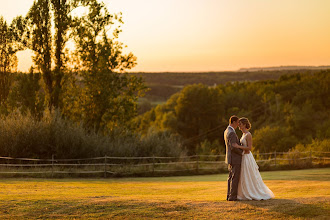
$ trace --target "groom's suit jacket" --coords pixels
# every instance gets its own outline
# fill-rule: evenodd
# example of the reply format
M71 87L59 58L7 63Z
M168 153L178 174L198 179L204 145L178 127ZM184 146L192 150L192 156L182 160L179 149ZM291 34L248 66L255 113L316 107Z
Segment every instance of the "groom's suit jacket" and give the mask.
M241 164L243 150L238 148L233 147L233 145L231 144L237 143L239 146L240 144L239 140L235 131L232 127L228 126L224 133L224 137L226 148L226 154L225 163L228 164Z

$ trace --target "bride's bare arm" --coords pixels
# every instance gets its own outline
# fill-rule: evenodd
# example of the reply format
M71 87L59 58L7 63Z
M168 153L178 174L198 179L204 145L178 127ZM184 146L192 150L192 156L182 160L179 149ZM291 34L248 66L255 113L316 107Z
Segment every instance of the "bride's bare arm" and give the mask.
M250 150L251 152L252 146L252 135L249 133L246 138L247 143L247 147L241 146L236 143L235 143L232 145L236 148L239 148L245 151L245 153L249 153Z
M252 147L252 137L251 133L248 133L246 138L247 140L247 147L243 150L247 150L251 151Z

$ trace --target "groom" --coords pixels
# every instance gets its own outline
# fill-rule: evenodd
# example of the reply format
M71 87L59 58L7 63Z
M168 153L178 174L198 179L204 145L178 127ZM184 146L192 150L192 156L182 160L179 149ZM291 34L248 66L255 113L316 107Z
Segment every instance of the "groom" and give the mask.
M228 180L227 201L236 201L237 199L238 184L239 182L241 167L242 154L243 150L233 147L234 146L232 144L236 143L240 146L240 143L236 134L235 130L238 126L238 121L240 119L236 116L231 116L229 120L229 125L225 131L224 133L224 137L226 148L226 154L225 163L228 164L229 175Z

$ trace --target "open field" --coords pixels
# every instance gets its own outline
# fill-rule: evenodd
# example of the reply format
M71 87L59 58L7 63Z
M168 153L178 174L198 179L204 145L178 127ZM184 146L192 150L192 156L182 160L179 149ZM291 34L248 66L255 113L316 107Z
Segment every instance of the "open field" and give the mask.
M304 170L262 172L262 176L268 186L274 193L277 198L266 201L251 201L229 202L225 201L226 195L226 174L201 176L146 178L98 179L0 179L0 219L28 219L39 218L50 219L54 218L67 219L97 219L145 219L162 218L185 219L303 219L330 219L330 168Z

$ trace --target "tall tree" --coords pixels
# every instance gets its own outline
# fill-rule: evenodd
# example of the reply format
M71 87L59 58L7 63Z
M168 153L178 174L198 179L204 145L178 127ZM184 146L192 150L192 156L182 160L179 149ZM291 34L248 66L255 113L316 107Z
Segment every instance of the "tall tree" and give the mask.
M17 66L17 59L16 54L17 48L14 43L14 38L13 33L11 29L7 24L7 23L1 15L0 18L0 102L1 110L4 111L6 110L7 100L9 94L10 88L11 83L10 76L11 71L15 70Z
M39 70L42 74L46 89L48 105L49 109L61 107L61 95L64 77L66 60L65 45L69 39L68 34L72 21L71 13L75 8L88 5L93 1L81 0L35 0L25 19L21 17L15 18L17 36L21 36L18 34L26 35L26 37L17 38L24 46L34 51L35 52L34 61ZM53 36L51 31L53 28L55 32ZM52 64L55 64L55 68L52 70Z
M52 72L51 66L52 62L52 42L51 25L51 21L50 0L36 0L33 4L27 16L27 19L31 42L27 45L36 53L33 59L39 70L42 74L46 89L47 93L48 107L51 109L54 105L54 100L52 96L53 92L53 84L54 78Z
M15 21L15 36L25 47L29 48L35 52L34 61L42 76L45 88L47 102L49 109L60 108L64 114L78 121L83 120L88 127L95 127L98 131L99 127L112 127L130 120L136 113L136 105L137 97L143 94L145 87L141 78L130 76L124 73L126 69L130 69L136 65L136 57L131 53L123 55L123 43L116 41L121 30L119 25L123 23L121 14L110 14L105 5L95 0L35 0L26 18L18 17ZM70 35L76 43L76 58L81 75L67 74L66 61L69 57L65 47ZM86 7L88 13L82 16L73 17L71 11L80 6ZM55 30L53 36L51 30ZM20 38L19 35L27 37ZM55 64L54 69L51 64Z
M65 68L65 55L64 51L65 45L68 39L67 37L67 33L69 30L71 22L71 18L70 13L72 7L72 3L68 0L51 0L52 7L54 15L55 39L54 38L55 44L55 55L54 84L54 90L52 95L53 97L53 104L56 108L60 106L60 97L62 89L63 80Z
M71 12L75 9L81 7L87 6L96 0L50 0L51 7L53 15L52 19L53 19L55 34L53 38L55 52L54 53L54 59L55 67L53 73L53 95L52 93L53 106L56 108L60 108L64 105L61 102L61 96L63 92L63 86L65 78L66 64L68 54L64 52L65 46L69 39L68 33L70 32L70 28L72 25L72 18Z
M124 55L122 51L124 45L117 41L118 35L121 31L119 26L122 22L121 14L110 14L104 4L96 1L88 3L88 14L74 20L73 36L76 44L76 55L83 85L81 88L80 97L71 103L76 107L66 106L72 109L78 109L82 112L80 120L84 121L87 127L98 129L108 127L110 129L120 124L124 124L132 118L136 113L137 107L136 105L137 97L141 95L146 88L143 83L142 79L135 76L129 76L123 72L133 67L136 65L136 57L131 53ZM107 33L112 29L112 34Z

